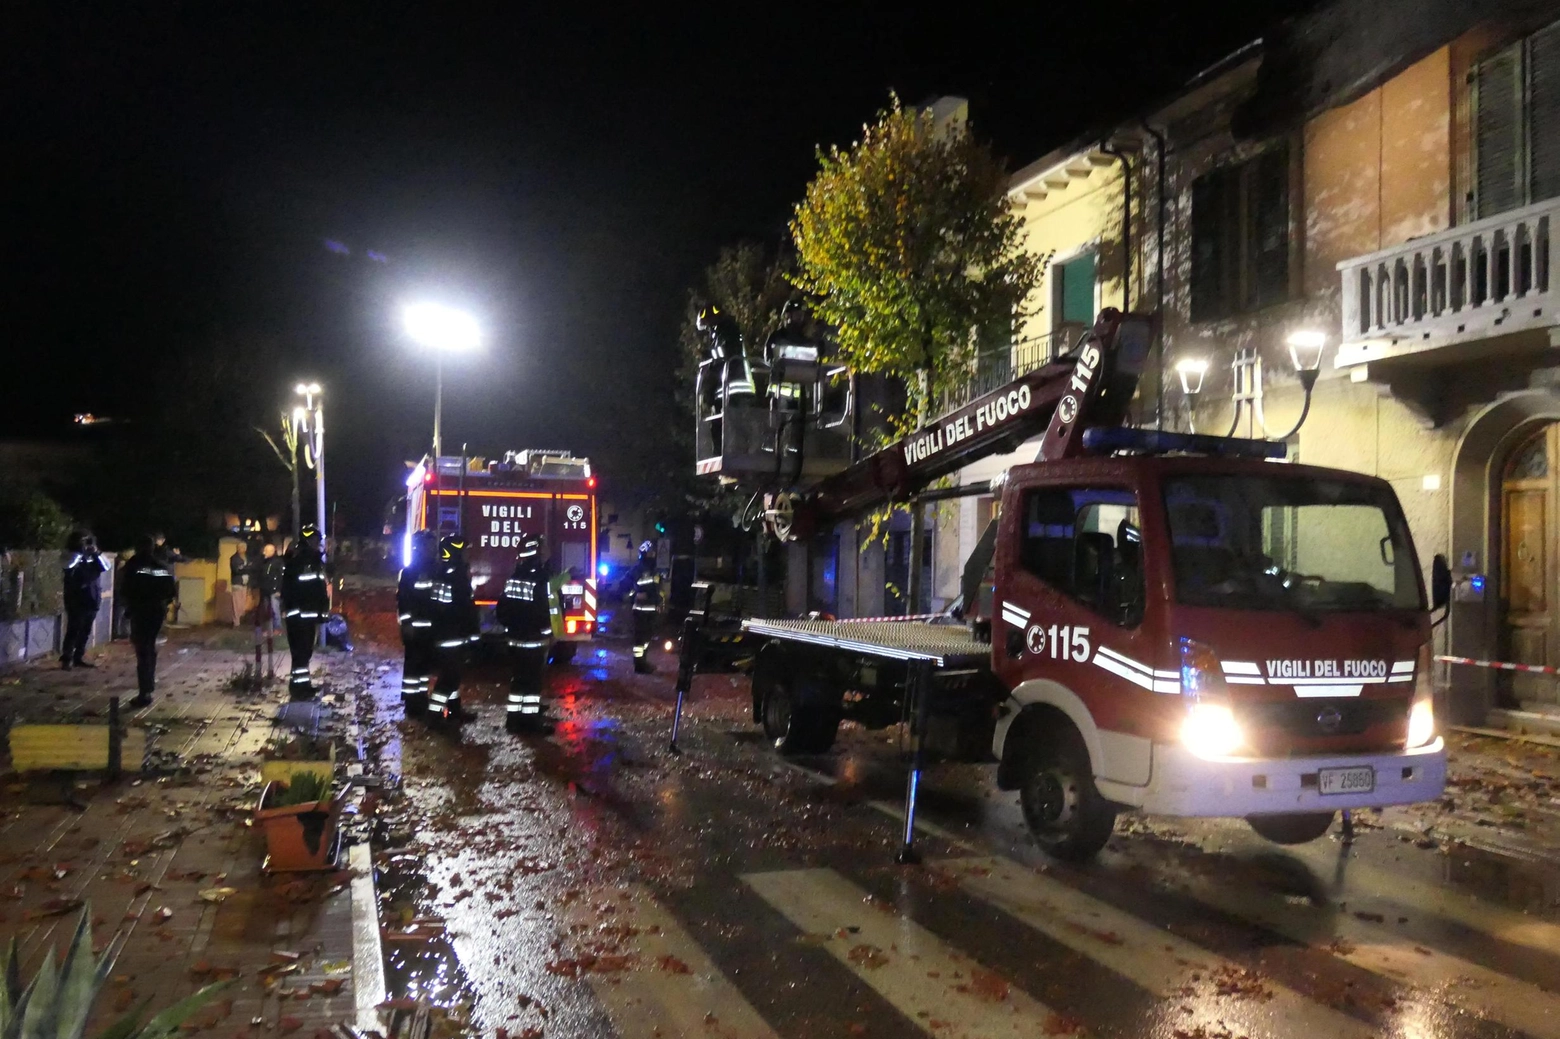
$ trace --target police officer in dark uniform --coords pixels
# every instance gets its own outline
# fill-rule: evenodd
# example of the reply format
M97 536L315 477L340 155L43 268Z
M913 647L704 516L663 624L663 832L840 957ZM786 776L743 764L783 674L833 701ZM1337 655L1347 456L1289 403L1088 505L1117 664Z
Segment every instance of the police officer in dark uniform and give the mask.
M408 565L400 573L397 592L397 608L404 653L401 695L406 710L425 706L434 667L434 646L432 633L435 612L432 594L439 556L438 539L433 531L421 530L412 535Z
M136 654L138 694L130 703L133 707L150 706L155 685L158 637L169 606L177 596L177 583L170 566L157 550L151 536L138 539L134 555L124 565L121 576L121 591L130 628L130 638Z
M66 615L66 628L61 651L60 663L63 670L75 667L93 668L97 666L84 659L84 654L101 601L101 577L108 568L99 551L95 538L90 532L79 531L72 534L67 544L67 555L63 570L64 603Z
M537 722L542 712L542 684L552 631L548 599L550 572L543 560L543 537L529 535L523 538L512 575L506 582L497 606L497 619L505 627L512 672L506 707L506 724L512 728Z
M434 614L432 630L436 670L436 676L428 698L428 711L437 718L460 719L459 690L466 653L480 635L469 567L465 554L467 543L460 534L446 534L439 542L433 586L430 590Z
M281 604L292 663L288 683L290 700L311 699L315 692L310 679L310 666L319 624L329 613L329 594L325 569L325 558L319 530L311 523L306 523L284 556L281 585Z
M652 674L654 669L648 658L648 650L654 634L660 603L660 589L656 563L656 552L654 544L647 540L640 547L633 594L633 659L635 673Z

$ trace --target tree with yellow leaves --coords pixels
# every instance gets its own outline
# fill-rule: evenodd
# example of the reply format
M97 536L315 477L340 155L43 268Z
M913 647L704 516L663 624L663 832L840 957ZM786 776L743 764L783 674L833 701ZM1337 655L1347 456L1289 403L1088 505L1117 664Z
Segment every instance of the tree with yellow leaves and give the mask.
M790 221L798 268L792 282L814 298L814 314L835 328L840 360L858 371L890 374L904 380L911 396L909 414L925 421L928 404L969 377L978 343L1008 340L1043 270L1043 260L1024 251L1022 222L1008 207L1006 169L987 144L974 137L965 119L938 120L930 110L905 109L896 98L849 148L819 149L819 169Z

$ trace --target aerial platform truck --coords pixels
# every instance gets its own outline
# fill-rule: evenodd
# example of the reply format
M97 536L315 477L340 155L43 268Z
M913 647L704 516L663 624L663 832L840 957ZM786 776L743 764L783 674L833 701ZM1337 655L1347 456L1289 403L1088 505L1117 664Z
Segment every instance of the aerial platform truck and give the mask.
M894 502L917 506L962 496L993 495L998 508L964 567L957 609L931 621L743 620L755 656L751 716L783 755L825 753L845 718L872 728L907 722L912 739L900 859L913 862L917 790L930 755L995 761L998 787L1018 792L1025 822L1042 848L1060 859L1089 859L1102 848L1124 810L1183 817L1241 817L1270 841L1295 844L1322 836L1341 810L1433 800L1442 794L1447 762L1432 703L1431 614L1445 605L1450 586L1444 558L1436 557L1430 604L1402 509L1388 483L1366 475L1284 462L1284 443L1133 428L1123 424L1153 337L1152 319L1107 309L1074 348L852 464L838 448L838 415L793 404L824 400L839 372L822 363L775 363L757 378L797 383L791 396L745 394L741 409L716 391L701 395L699 470L756 488L770 529L786 539ZM978 459L1011 450L1043 431L1036 457L979 486L932 486ZM685 625L672 744L698 655L700 610ZM700 371L719 388L721 371Z

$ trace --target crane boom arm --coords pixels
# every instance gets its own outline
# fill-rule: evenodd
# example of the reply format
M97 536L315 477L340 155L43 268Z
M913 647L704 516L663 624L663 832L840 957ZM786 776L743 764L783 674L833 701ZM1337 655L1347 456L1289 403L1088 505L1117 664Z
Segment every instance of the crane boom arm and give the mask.
M1010 451L1042 429L1046 430L1036 461L1050 461L1081 452L1085 426L1118 425L1125 417L1152 340L1152 319L1107 308L1101 312L1094 327L1071 353L1023 375L882 448L839 473L822 480L803 496L813 522L831 522L890 502L906 500L936 480L985 457Z

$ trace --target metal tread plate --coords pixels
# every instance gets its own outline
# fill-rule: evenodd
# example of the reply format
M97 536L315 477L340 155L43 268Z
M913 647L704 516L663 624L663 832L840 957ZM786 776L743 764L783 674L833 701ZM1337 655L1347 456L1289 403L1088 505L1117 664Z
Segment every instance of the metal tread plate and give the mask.
M859 652L865 655L900 660L925 660L939 665L983 661L989 658L990 646L976 640L965 626L903 621L869 621L761 620L743 620L743 628L752 634Z

